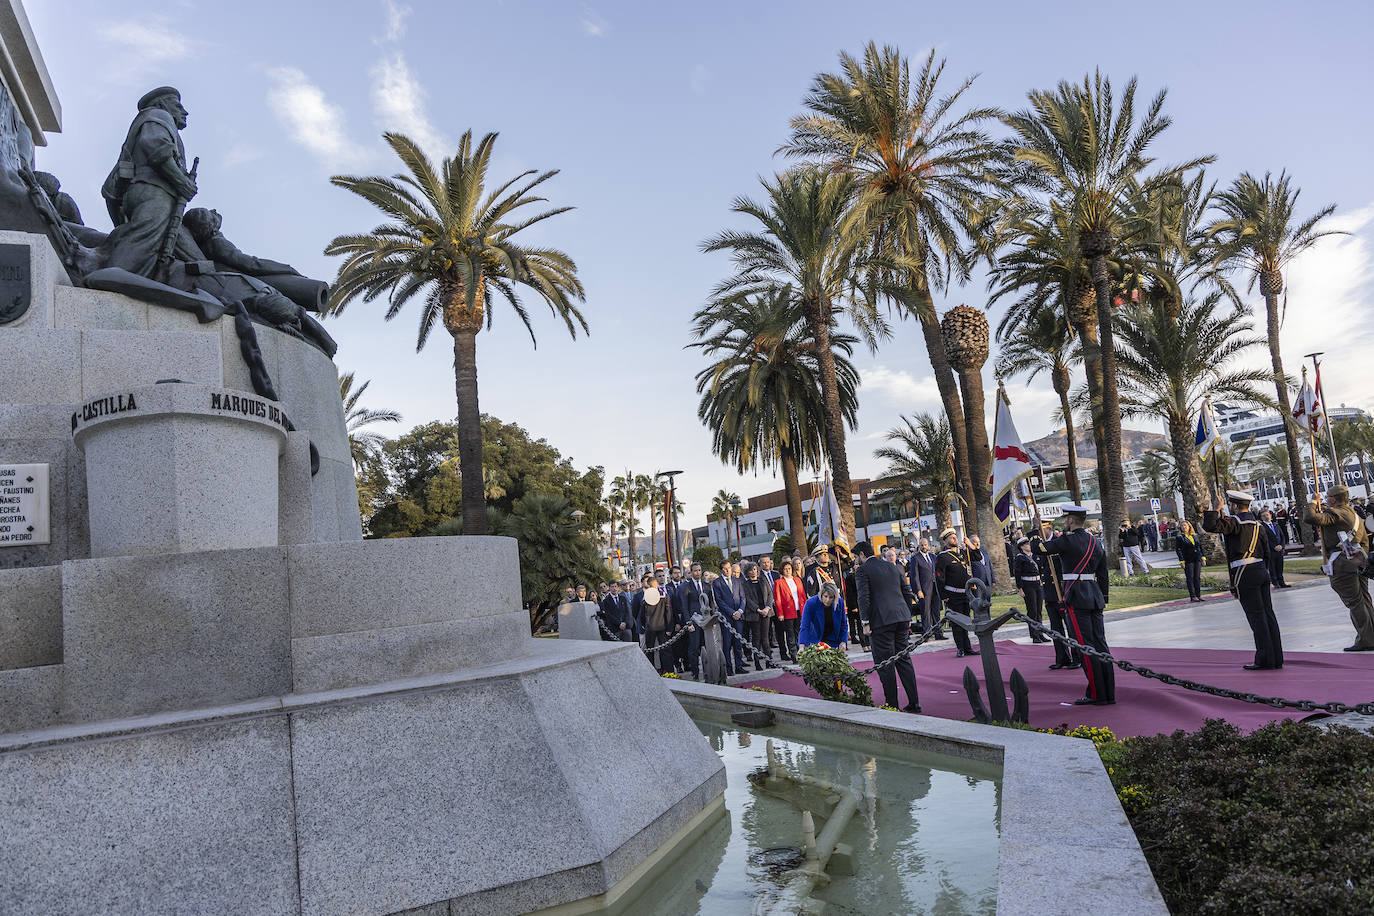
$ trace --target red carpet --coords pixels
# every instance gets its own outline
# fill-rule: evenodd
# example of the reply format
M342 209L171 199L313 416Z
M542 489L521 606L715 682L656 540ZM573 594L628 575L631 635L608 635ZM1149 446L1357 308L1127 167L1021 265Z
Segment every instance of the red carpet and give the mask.
M1216 697L1116 669L1116 705L1103 707L1070 705L1085 692L1086 678L1081 670L1047 670L1054 659L1052 646L1000 641L996 644L1004 681L1009 681L1013 669L1018 669L1029 685L1030 723L1037 727L1090 725L1105 726L1124 737L1197 729L1207 718L1222 718L1248 732L1276 719L1301 719L1311 713ZM1149 668L1205 684L1287 698L1353 704L1374 701L1374 653L1286 653L1282 670L1247 672L1241 666L1254 660L1252 651L1113 647L1113 654ZM913 656L923 714L966 721L973 715L962 686L963 670L969 666L978 677L986 706L987 694L980 657L956 658L953 648ZM796 675L786 674L754 683L789 695L814 696L814 692ZM882 703L882 690L876 674L868 675L876 703ZM906 701L899 680L898 692L903 705Z

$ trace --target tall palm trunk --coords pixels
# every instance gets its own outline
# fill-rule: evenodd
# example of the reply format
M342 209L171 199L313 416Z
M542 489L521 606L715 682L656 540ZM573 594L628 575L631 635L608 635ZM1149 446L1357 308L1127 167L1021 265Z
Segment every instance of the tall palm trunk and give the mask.
M1071 378L1068 366L1061 363L1055 366L1052 375L1053 386L1061 401L1061 409L1065 423L1067 446L1067 479L1073 503L1081 505L1082 497L1079 480L1078 461L1076 449L1076 434L1069 397L1071 385Z
M1084 245L1085 253L1092 247L1091 272L1097 303L1101 375L1103 445L1107 451L1098 453L1098 478L1102 501L1102 520L1106 551L1109 557L1116 557L1119 548L1118 539L1120 522L1125 518L1125 488L1122 456L1122 429L1116 373L1116 362L1112 324L1113 311L1106 255L1108 249L1099 242L1097 246Z
M636 528L637 524L637 520L634 512L635 506L631 504L627 506L627 532L629 555L631 567L637 569L638 564L637 543Z
M855 524L852 500L852 487L845 443L844 423L838 387L833 349L830 342L830 321L832 310L829 302L817 299L808 303L812 334L816 342L818 359L821 372L821 389L825 410L825 432L826 448L832 472L832 482L837 504L842 537L852 540L855 534Z
M949 498L934 500L934 513L936 517L936 523L937 527L936 534L953 526L953 519ZM931 544L933 550L939 550L939 544Z
M483 479L483 444L481 418L479 404L475 350L476 330L460 329L454 336L455 387L458 410L458 428L463 530L466 535L483 535L487 533L486 509Z
M1195 444L1194 430L1189 417L1172 414L1167 419L1168 432L1183 501L1184 515L1194 526L1200 543L1209 559L1219 562L1225 561L1224 545L1219 537L1205 532L1201 528L1202 513L1213 501L1207 486Z
M996 578L1005 588L1011 582L1004 547L1003 527L995 516L991 496L991 479L992 463L985 416L985 400L980 367L959 372L959 380L964 400L963 408L970 450L970 461L977 506L974 516L984 552Z
M976 506L974 484L971 473L970 450L963 409L961 404L959 387L945 348L938 317L935 312L932 298L928 292L918 291L919 318L927 349L928 356L951 432L955 456L955 467L958 474L961 494L971 509Z
M784 447L781 451L780 459L788 512L790 530L795 552L804 552L806 544L806 527L803 503L800 491L799 476L797 461L790 448Z
M485 491L483 473L483 439L479 402L475 348L476 336L483 326L485 314L485 280L482 280L470 297L461 283L451 284L440 291L444 306L443 321L454 341L455 390L458 409L458 429L463 529L464 535L486 535L487 531Z
M1261 291L1265 299L1267 318L1267 333L1280 416L1284 423L1285 446L1289 456L1290 478L1294 502L1300 507L1305 506L1308 500L1300 447L1292 425L1288 421L1292 414L1291 404L1281 354L1279 334L1279 312L1278 295L1282 287L1281 277L1275 282L1271 277L1261 274ZM1316 549L1311 526L1297 525L1305 554L1315 553Z
M1097 465L1095 472L1100 500L1103 496L1102 469L1102 456L1106 450L1104 429L1102 423L1102 377L1096 307L1096 292L1090 288L1082 291L1070 311L1069 317L1080 340L1090 404L1090 415Z

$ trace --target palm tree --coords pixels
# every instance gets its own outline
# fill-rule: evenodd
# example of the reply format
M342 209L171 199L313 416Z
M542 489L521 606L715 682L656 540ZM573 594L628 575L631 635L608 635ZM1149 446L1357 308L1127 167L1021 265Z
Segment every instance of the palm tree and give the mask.
M1029 94L1031 107L1004 119L1014 134L1015 157L1028 168L1024 176L1028 190L1048 195L1066 213L1076 233L1079 248L1087 261L1096 299L1101 379L1101 420L1105 447L1098 450L1104 531L1109 555L1117 552L1117 531L1125 513L1120 400L1118 390L1116 349L1113 332L1113 300L1109 262L1119 245L1143 229L1122 204L1138 189L1176 180L1180 174L1213 160L1206 156L1164 171L1145 181L1141 177L1153 160L1145 155L1149 146L1172 122L1162 111L1167 92L1160 91L1137 123L1134 106L1137 83L1133 77L1127 84L1118 109L1109 80L1097 73L1077 85L1063 80L1054 91L1035 90Z
M1251 459L1251 467L1256 478L1267 478L1284 481L1286 485L1291 485L1290 467L1288 451L1285 443L1275 442L1267 446Z
M914 498L918 503L922 500L932 500L934 504L938 531L952 526L951 502L956 496L955 475L948 459L953 443L948 420L942 416L938 418L928 413L922 413L900 418L903 424L887 431L886 438L892 444L875 449L874 457L888 463L879 479L874 481L873 486L893 489Z
M588 325L574 302L586 299L572 259L556 248L523 246L515 239L521 231L572 208L559 206L527 217L522 209L546 202L530 193L558 172L527 170L488 191L485 180L497 134L488 133L474 147L471 130L463 134L454 157L444 159L438 169L410 138L393 132L383 135L406 169L392 177L333 176L331 182L363 198L383 212L389 220L369 232L335 237L324 253L344 256L330 299L330 313L339 315L355 297L368 302L388 293L387 321L395 317L408 301L423 293L416 350L422 350L437 320L453 337L464 533L478 535L487 533L482 473L483 447L477 382L476 335L493 321L488 299L493 293L508 301L535 341L530 317L518 293L519 286L535 292L565 324L574 339L579 327L586 334Z
M885 271L888 291L901 310L919 319L938 389L952 429L957 467L966 487L972 484L970 448L959 393L944 344L931 292L946 289L950 278L967 279L967 264L960 247L969 234L970 205L984 194L1002 150L979 125L998 116L996 109L979 108L953 113L975 79L970 77L943 95L939 83L946 64L931 51L913 82L908 61L897 48L868 43L861 60L841 52L839 72L817 74L804 101L806 113L791 119L792 136L782 149L787 155L807 157L857 177L860 189L851 213L851 222L867 231L876 249L891 252L899 268Z
M637 550L637 537L644 533L637 522L637 513L646 506L649 478L645 475L634 475L627 469L624 474L611 480L611 500L613 505L621 509L626 514L620 530L627 535L631 565L637 565L639 561Z
M989 355L989 325L983 310L961 305L947 311L940 322L945 348L952 366L958 374L968 438L971 472L974 478L972 486L977 502L969 509L975 513L975 528L990 547L985 551L994 576L1005 583L1010 581L1005 551L994 548L1002 542L1002 526L996 517L991 497L992 453L988 439L982 369Z
M1195 444L1194 423L1206 396L1224 396L1230 402L1262 405L1269 402L1258 388L1268 377L1262 370L1235 367L1231 363L1264 342L1253 331L1244 311L1233 305L1224 306L1222 294L1215 292L1202 299L1189 298L1182 301L1177 319L1170 316L1171 308L1160 301L1120 311L1117 322L1122 344L1119 354L1124 409L1129 416L1148 416L1162 419L1167 429L1185 514L1197 524L1204 508L1212 504ZM1210 552L1220 550L1214 543Z
M864 250L862 237L840 231L857 186L852 176L814 167L800 167L763 183L768 200L764 205L742 197L733 202L733 211L753 218L763 227L761 232L725 231L703 244L704 252L730 250L738 273L716 287L706 313L730 300L787 288L804 310L819 366L819 381L823 399L826 454L830 463L843 537L852 540L855 531L851 479L845 443L844 415L831 332L841 310L847 312L871 349L888 330L869 299L856 290L855 276L877 259Z
M1240 268L1250 273L1250 290L1257 280L1266 306L1267 332L1277 404L1282 418L1291 416L1288 380L1283 367L1279 334L1283 319L1279 298L1284 289L1284 271L1295 258L1326 236L1345 233L1317 228L1319 223L1333 213L1336 205L1328 205L1300 222L1293 216L1300 190L1292 186L1290 177L1282 171L1276 180L1267 171L1261 181L1246 171L1217 197L1216 204L1221 216L1209 229L1219 244L1217 260L1225 268ZM1306 485L1301 476L1301 452L1296 431L1285 422L1285 443L1289 456L1290 479L1293 494L1306 494ZM1310 526L1300 526L1307 549L1313 546Z
M378 422L399 422L401 418L399 412L388 409L372 409L361 406L360 401L370 384L370 380L364 382L354 391L355 374L351 371L341 375L339 379L340 393L343 404L351 457L356 470L380 447L385 437L374 431L364 431L363 427Z
M1374 454L1374 421L1362 416L1349 420L1337 422L1331 427L1337 453L1344 458L1354 457L1359 461L1361 473L1365 482L1366 492L1371 492L1368 457Z
M1163 498L1165 492L1165 482L1173 472L1174 458L1166 452L1154 449L1143 452L1138 461L1139 474L1149 483L1147 497Z
M698 416L712 433L713 452L740 472L777 465L782 471L791 531L806 531L799 479L801 469L821 470L825 454L823 427L825 408L820 383L820 360L803 311L788 289L735 299L698 316L696 346L715 361L697 375L697 390L701 395ZM849 359L858 338L834 332L830 338L844 421L851 430L856 424L859 375Z
M740 503L739 496L722 489L712 498L712 514L724 523L726 539L724 555L728 558L730 554L730 535L731 527L736 517L737 508Z
M1055 391L1060 398L1068 449L1066 482L1074 503L1081 504L1082 496L1079 480L1075 425L1070 401L1071 381L1070 362L1074 354L1074 331L1064 314L1049 307L1038 308L1020 327L999 325L998 334L1000 349L995 371L998 377L1015 377L1024 375L1028 383L1043 371L1049 374Z

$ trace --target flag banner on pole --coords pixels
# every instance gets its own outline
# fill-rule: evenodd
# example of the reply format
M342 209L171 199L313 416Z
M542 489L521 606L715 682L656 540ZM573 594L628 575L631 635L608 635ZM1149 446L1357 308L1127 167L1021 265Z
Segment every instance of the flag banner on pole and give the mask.
M1200 412L1195 437L1195 445L1202 460L1206 460L1211 457L1215 448L1223 443L1223 438L1217 429L1211 406L1210 399L1204 399Z
M838 504L828 470L825 477L824 489L820 502L820 510L818 514L818 545L827 545L835 542L849 548L848 538L842 529Z
M1298 393L1292 416L1296 422L1315 433L1321 430L1324 419L1320 399L1320 381L1319 376L1316 390L1309 386L1305 378Z
M1018 482L1032 474L1034 469L1029 456L1025 451L1009 410L1009 405L1004 397L998 396L994 439L992 484L994 511L999 521L1005 525L1011 514L1013 489Z
M956 498L962 506L967 507L967 502L963 497L961 483L959 479L955 454L952 448L947 453L947 462L950 470L954 493Z

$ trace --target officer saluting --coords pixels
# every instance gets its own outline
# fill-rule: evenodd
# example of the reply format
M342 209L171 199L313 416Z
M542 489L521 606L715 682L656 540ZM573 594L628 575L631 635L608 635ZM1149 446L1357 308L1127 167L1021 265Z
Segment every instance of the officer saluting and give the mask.
M1038 533L1030 535L1031 550L1040 569L1043 592L1046 598L1051 629L1060 635L1069 636L1063 599L1062 564L1061 556L1049 554L1045 548L1047 540L1054 537L1053 527L1049 521L1041 521L1041 529L1044 536ZM1081 655L1077 649L1071 649L1055 639L1055 662L1048 667L1052 670L1081 667Z
M1071 504L1063 508L1067 531L1044 545L1046 553L1061 560L1063 572L1064 601L1073 638L1081 644L1109 654L1103 618L1108 591L1108 569L1105 553L1085 527L1087 509ZM1114 688L1114 669L1110 663L1084 655L1083 666L1087 679L1087 694L1075 701L1075 705L1111 705L1115 703Z
M936 585L939 589L947 611L968 615L967 584L971 577L972 562L968 550L958 550L959 536L953 527L941 531L941 541L945 548L936 558L935 569ZM957 649L956 658L978 654L971 647L968 631L956 624L950 623Z
M1271 670L1283 667L1283 659L1280 632L1271 602L1271 581L1269 575L1269 543L1262 525L1250 511L1251 497L1247 492L1230 490L1226 492L1226 508L1230 512L1224 514L1222 500L1218 500L1217 509L1204 511L1202 529L1223 535L1231 580L1231 589L1237 596L1252 631L1256 649L1254 663L1243 666L1245 670Z

